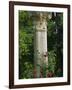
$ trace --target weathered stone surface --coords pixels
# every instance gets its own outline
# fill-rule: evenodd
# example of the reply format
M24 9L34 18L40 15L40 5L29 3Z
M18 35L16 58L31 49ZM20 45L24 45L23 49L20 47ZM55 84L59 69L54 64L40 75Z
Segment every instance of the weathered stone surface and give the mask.
M34 22L35 32L34 45L34 60L36 71L36 77L40 77L41 73L40 70L41 72L41 68L43 68L44 63L47 67L48 65L48 61L47 48L47 23L46 19L47 17L45 13L41 13L39 14L38 15L39 19L36 20L35 18ZM36 15L35 16L36 18Z

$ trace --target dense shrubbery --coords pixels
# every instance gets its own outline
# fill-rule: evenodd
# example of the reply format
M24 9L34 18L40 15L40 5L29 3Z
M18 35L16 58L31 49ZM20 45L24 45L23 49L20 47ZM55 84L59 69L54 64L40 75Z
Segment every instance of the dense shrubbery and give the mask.
M34 78L35 71L34 68L34 33L32 21L30 17L30 16L29 12L23 11L19 11L19 77L20 79L27 78ZM45 64L42 69L44 70L42 71L48 70L48 77L61 77L63 74L63 54L62 56L63 44L62 46L63 42L63 22L62 24L63 20L62 22L63 17L62 14L57 14L57 17L53 19L49 20L48 21L48 29L47 36L48 40L47 38L48 42L48 68L45 67ZM46 73L45 75L45 72L42 72L42 77L45 77Z

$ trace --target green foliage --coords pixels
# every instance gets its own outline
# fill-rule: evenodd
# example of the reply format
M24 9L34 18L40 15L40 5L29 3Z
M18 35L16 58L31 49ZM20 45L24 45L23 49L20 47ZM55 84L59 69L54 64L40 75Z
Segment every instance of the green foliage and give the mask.
M33 67L32 63L28 62L24 62L24 63L20 65L24 65L22 67L23 69L21 74L20 75L20 79L21 79L25 78L23 79L33 78Z
M30 27L31 29L32 25L32 21L30 17L30 13L26 11L21 11L20 9L19 14L19 27L21 28L25 28Z
M34 40L33 35L34 37L32 26L32 22L30 21L28 12L24 11L19 11L19 76L20 80L22 78L28 78L33 77L33 66L34 68L33 63L33 56L34 58L33 54L34 50L33 49L33 38Z
M60 77L58 76L63 76L63 54L62 56L63 52L62 54L63 50L62 52L63 48L63 14L61 13L57 13L57 15L55 19L53 20L48 20L48 31L47 35L48 39L47 38L48 42L48 68L49 72L53 73L55 75L53 76Z
M48 58L49 56L48 61L49 64L48 67L49 72L52 72L54 74L55 73L56 61L56 55L54 51L55 50L48 52Z

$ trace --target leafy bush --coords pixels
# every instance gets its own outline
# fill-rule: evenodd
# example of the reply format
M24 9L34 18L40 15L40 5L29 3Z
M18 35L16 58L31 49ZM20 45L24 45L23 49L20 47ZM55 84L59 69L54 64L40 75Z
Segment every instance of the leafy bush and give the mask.
M56 63L56 53L54 51L50 51L49 53L48 51L48 58L49 56L48 61L48 71L53 73L54 74L55 73Z

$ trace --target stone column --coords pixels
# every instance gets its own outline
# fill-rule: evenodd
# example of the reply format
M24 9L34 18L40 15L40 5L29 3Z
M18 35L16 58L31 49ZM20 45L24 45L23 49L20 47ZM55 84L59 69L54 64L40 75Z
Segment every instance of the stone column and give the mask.
M48 66L48 61L47 48L47 19L46 21L47 17L47 14L44 12L40 12L34 15L35 18L34 21L35 34L34 35L34 57L35 71L36 71L35 76L36 77L38 78L43 77L43 68L49 67Z

